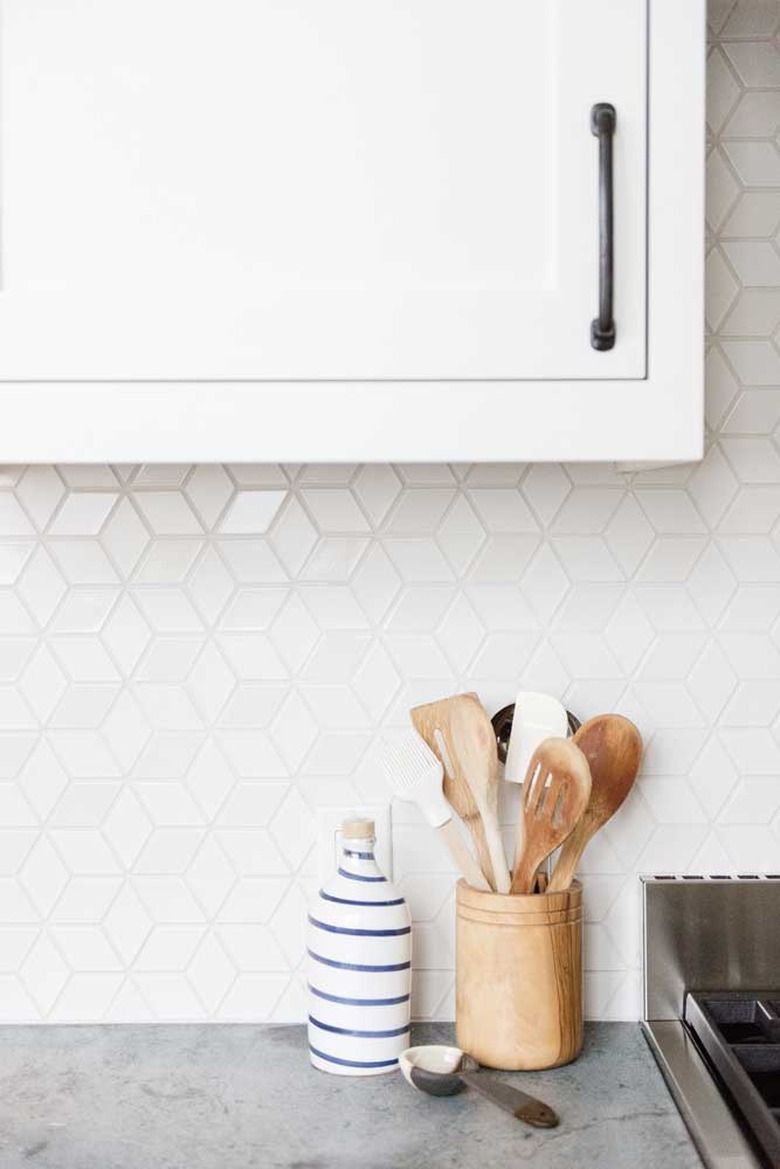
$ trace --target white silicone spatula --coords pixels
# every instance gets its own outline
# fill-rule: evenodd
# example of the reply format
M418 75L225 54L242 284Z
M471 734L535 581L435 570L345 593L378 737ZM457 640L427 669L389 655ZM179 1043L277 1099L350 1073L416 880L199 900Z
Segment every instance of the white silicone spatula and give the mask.
M519 692L516 697L504 777L508 781L521 784L525 780L531 758L540 743L548 738L566 738L568 727L567 713L560 701L550 695L532 692Z
M490 886L462 838L453 819L453 810L442 791L443 765L416 731L411 730L399 739L385 742L382 763L387 781L402 800L416 803L431 826L436 829L450 852L461 874L472 887L489 892Z

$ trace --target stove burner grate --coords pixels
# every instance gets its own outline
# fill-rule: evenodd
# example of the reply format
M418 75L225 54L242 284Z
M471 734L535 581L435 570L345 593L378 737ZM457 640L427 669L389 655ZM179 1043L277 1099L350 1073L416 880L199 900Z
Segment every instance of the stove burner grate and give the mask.
M685 1003L685 1021L695 1036L741 1112L751 1133L771 1166L780 1166L780 992L688 992Z

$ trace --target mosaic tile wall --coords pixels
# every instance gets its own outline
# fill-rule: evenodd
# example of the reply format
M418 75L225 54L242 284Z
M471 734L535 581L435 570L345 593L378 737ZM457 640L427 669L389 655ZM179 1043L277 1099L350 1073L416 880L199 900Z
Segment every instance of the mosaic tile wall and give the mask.
M780 249L780 65L777 0L716 1L710 8L707 312L709 449L703 464L623 476L610 466L148 467L8 467L0 480L0 1020L301 1019L304 910L317 878L316 808L388 801L372 755L381 728L403 725L410 704L473 687L492 711L512 698L517 685L557 692L580 717L615 708L636 720L648 744L639 790L587 854L587 985L590 1016L633 1019L639 1012L638 872L750 871L780 868ZM434 837L406 807L394 823L395 871L416 919L416 1016L452 1017L452 873Z

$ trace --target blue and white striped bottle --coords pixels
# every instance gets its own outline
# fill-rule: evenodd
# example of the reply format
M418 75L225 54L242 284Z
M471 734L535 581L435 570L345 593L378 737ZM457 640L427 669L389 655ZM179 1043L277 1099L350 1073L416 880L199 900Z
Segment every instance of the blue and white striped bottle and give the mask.
M377 867L374 856L375 830L373 820L354 819L343 823L341 833L342 854L336 875L322 887L310 911L308 929L309 1012L308 1031L311 1063L317 1068L334 1074L354 1076L382 1074L398 1068L398 1054L410 1045L411 929L408 905Z

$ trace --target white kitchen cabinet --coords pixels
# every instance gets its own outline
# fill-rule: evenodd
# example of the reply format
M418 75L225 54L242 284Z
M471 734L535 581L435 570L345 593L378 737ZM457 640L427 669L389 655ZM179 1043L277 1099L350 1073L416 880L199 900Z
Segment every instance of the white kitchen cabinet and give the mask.
M316 0L0 0L0 63L0 458L8 460L357 460L678 459L699 457L702 426L702 180L704 16L698 0ZM602 144L591 130L592 109L600 102L615 107L614 133ZM591 323L600 309L614 320L614 345L594 348ZM610 244L615 265L611 304L607 304L600 253ZM612 224L603 221L611 191Z

